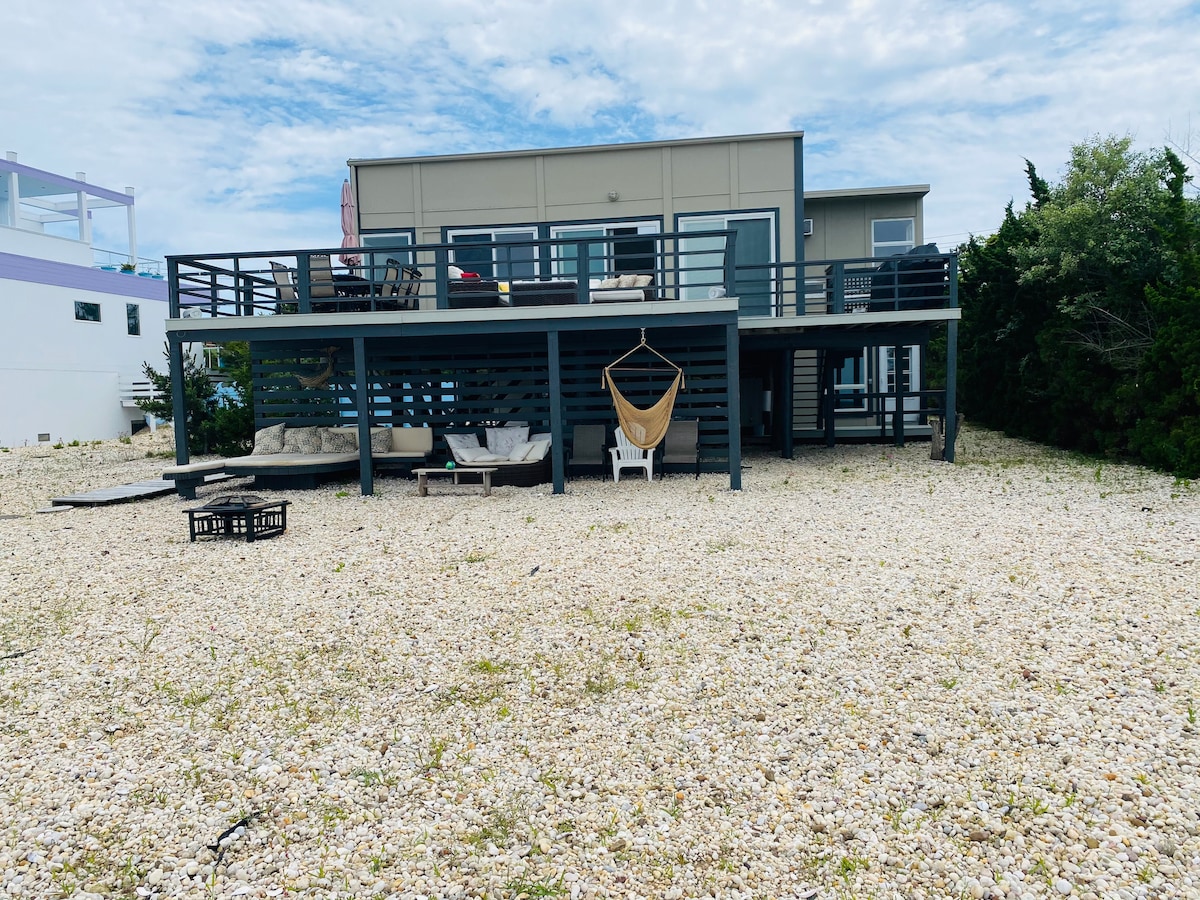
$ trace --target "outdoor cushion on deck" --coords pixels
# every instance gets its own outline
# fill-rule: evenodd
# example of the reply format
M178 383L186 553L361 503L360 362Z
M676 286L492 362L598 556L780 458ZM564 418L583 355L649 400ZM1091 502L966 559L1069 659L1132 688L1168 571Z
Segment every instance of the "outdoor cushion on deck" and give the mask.
M175 476L182 475L200 475L223 471L226 460L222 458L213 460L201 461L171 467L164 470L163 478L167 480L174 480Z
M236 474L244 472L251 474L257 471L272 470L309 469L314 470L336 470L358 462L359 456L357 452L343 453L298 453L286 452L275 454L236 457L224 459L224 471Z
M592 302L621 302L651 300L655 297L653 288L654 278L653 274L626 274L621 276L604 279L592 279L589 284L590 290L589 297Z

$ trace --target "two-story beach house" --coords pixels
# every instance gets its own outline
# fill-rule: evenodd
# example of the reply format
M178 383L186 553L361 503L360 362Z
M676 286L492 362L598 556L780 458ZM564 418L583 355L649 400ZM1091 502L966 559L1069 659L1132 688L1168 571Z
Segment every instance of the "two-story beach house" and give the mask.
M70 178L21 164L11 151L0 162L0 447L55 441L107 439L129 434L146 423L134 400L149 391L142 368L146 361L161 368L169 296L163 271L137 256L133 188L120 192L88 183L81 172ZM103 251L94 247L95 217L107 217L108 234L120 234L121 250Z
M731 487L739 487L743 446L770 447L789 457L796 441L890 440L930 433L930 415L947 422L947 457L953 459L957 277L955 257L922 242L924 185L808 192L803 189L803 133L792 132L632 144L407 158L349 160L350 201L343 209L344 247L168 258L173 313L166 329L173 352L187 341L250 341L257 425L357 425L365 448L372 426L429 427L436 433L516 421L552 436L548 477L563 491L575 425L616 423L612 398L602 382L603 367L639 347L622 371L622 395L643 409L663 396L671 362L686 378L671 415L698 421L702 470L728 472ZM371 492L373 467L364 448L357 467L364 492ZM929 373L930 344L940 345L938 371ZM179 462L187 461L186 441L177 434Z

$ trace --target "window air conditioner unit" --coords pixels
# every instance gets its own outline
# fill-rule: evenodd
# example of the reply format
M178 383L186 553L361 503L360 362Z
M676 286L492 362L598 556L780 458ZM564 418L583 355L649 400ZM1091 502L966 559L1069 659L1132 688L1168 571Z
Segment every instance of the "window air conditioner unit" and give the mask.
M809 218L803 220L803 236L809 236L813 235L813 219Z

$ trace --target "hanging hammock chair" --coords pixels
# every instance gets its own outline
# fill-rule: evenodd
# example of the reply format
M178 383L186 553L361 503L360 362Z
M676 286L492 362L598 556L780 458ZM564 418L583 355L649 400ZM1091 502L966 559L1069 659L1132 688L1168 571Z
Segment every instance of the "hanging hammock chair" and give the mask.
M682 369L646 343L645 329L641 329L641 343L604 368L602 382L610 391L622 431L632 444L644 450L652 449L661 442L667 431L678 391L686 387ZM660 373L665 371L674 373L673 380L662 397L649 408L643 409L636 406L626 399L617 386L612 376L616 372ZM669 367L631 367L618 365L643 347L653 354Z

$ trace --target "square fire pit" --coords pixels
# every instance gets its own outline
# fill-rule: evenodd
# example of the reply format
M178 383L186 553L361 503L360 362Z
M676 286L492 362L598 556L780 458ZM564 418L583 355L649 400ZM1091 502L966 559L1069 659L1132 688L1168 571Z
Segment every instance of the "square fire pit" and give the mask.
M285 500L268 500L252 495L226 495L217 497L201 506L186 510L188 516L190 541L194 542L198 536L245 536L247 542L274 536L286 530L286 508L290 502Z

